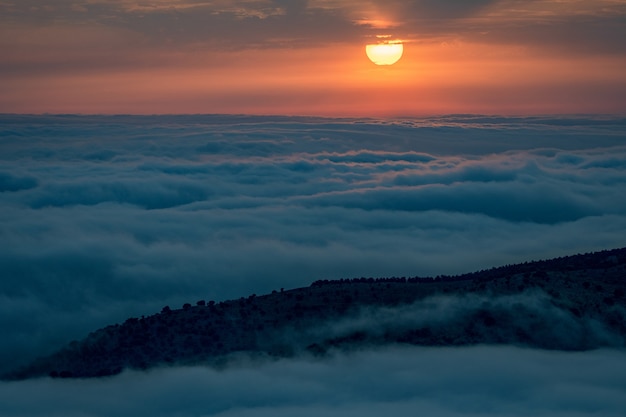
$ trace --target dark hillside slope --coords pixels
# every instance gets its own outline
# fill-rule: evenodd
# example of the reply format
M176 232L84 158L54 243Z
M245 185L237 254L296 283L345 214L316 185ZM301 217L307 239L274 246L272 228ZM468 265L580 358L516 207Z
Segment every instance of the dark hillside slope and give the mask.
M215 303L202 301L175 309L165 307L161 313L141 318L130 318L123 323L106 327L48 357L41 359L5 377L15 379L43 376L64 377L92 377L116 374L127 368L144 369L160 365L202 363L217 365L225 363L236 353L281 357L303 354L322 355L333 349L361 349L369 346L400 343L422 345L512 344L547 349L582 350L605 346L622 347L626 346L626 248L502 267L454 277L420 278L362 278L332 281L320 280L307 287Z

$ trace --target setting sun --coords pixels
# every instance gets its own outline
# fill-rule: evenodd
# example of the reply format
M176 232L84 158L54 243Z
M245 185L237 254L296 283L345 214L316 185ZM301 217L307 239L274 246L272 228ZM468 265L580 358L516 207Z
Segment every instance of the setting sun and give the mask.
M376 65L391 65L396 63L403 55L403 44L399 42L395 42L389 43L370 44L366 45L366 53L369 59Z

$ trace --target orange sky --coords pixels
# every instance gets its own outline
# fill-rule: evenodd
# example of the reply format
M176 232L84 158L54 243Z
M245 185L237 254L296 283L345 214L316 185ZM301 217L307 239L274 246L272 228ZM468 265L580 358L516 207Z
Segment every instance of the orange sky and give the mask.
M478 0L439 2L431 1L299 1L295 0L199 1L61 0L53 6L38 0L0 1L0 113L236 113L344 116L422 115L448 113L527 114L554 113L626 113L626 1ZM405 55L396 65L378 68L367 59L364 48L378 34L390 34L405 41Z

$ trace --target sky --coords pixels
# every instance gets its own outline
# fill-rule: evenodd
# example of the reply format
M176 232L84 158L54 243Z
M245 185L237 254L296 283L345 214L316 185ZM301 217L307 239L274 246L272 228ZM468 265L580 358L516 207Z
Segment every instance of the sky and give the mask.
M241 0L142 0L0 0L0 113L163 114L199 113L316 115L321 116L408 116L459 113L502 114L516 115L590 113L624 114L626 107L626 1L622 0L384 0ZM404 55L397 64L387 67L376 66L366 58L365 45L376 42L380 35L404 42Z
M317 279L451 275L502 265L626 246L626 0L241 0L0 0L0 363L0 374L49 353L101 327L202 300L223 300L308 285ZM87 381L38 380L0 383L0 415L10 417L43 416L308 416L360 416L416 413L432 416L620 416L626 406L626 358L623 347L575 353L481 346L451 349L389 347L323 359L296 358L260 363L243 360L232 368L177 367ZM393 66L376 66L366 57L365 46L384 38L404 43L403 57Z

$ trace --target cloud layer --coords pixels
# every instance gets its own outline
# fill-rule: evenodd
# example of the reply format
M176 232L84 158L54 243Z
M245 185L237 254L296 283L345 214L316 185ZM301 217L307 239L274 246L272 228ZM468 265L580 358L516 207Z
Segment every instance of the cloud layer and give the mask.
M458 349L398 348L358 353L348 356L338 354L324 360L284 360L268 363L243 362L232 368L221 370L199 367L165 369L144 373L127 372L112 378L88 380L33 380L16 383L0 383L0 413L6 417L31 416L96 416L103 417L125 415L146 416L294 416L358 416L403 415L415 413L438 417L479 416L595 416L618 417L626 406L626 357L623 352L605 350L582 353L563 353L526 350L507 347L475 347Z
M132 117L4 116L0 133L0 236L4 245L0 251L0 321L5 341L0 348L3 369L47 353L102 326L201 299L218 300L306 285L318 279L370 276L420 276L461 273L504 264L623 246L626 229L624 119L614 118L521 118L457 117L392 121L228 116Z
M119 36L127 36L134 46L165 44L187 47L194 44L211 45L218 48L242 48L298 46L364 40L382 31L393 32L402 39L421 42L444 39L496 43L527 44L539 48L551 45L589 52L592 45L608 53L623 53L623 44L617 41L624 32L623 17L626 13L626 4L622 1L564 1L546 0L533 2L493 0L451 1L420 0L408 1L348 1L326 0L282 1L276 0L216 1L200 2L191 0L167 1L154 1L149 4L125 0L98 2L83 0L60 0L51 5L43 5L35 0L25 0L18 2L0 3L1 18L8 28L35 26L52 28L55 23L70 29L87 22L97 29L84 32L100 45L115 44ZM72 40L70 46L80 46L80 40ZM40 34L32 33L31 43ZM581 39L573 43L572 38Z

